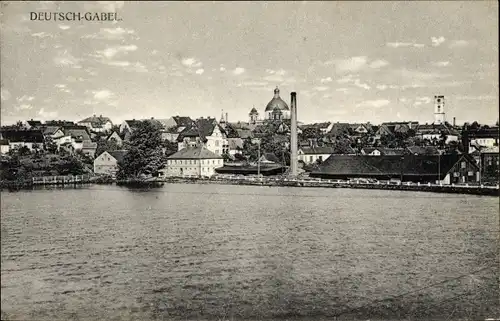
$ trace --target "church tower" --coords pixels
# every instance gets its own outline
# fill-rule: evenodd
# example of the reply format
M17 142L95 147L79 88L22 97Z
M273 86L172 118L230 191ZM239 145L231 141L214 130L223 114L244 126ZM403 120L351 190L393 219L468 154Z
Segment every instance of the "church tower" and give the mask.
M434 124L442 124L445 122L445 118L444 105L445 105L444 96L440 95L438 96L434 96L434 104L435 108L434 115Z

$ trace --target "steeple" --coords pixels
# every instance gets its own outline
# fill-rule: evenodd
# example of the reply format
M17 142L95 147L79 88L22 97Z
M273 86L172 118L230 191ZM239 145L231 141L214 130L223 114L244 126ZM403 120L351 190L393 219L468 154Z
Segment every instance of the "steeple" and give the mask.
M279 96L280 91L277 85L274 91L274 98L280 98L280 94Z
M223 108L221 111L221 117L219 122L221 123L225 123L224 114Z

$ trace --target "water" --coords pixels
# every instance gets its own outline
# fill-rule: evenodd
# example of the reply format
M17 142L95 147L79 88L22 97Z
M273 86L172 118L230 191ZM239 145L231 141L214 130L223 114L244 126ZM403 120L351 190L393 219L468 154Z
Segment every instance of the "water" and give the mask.
M145 190L111 186L94 186L75 189L35 190L1 194L1 233L2 317L19 320L166 320L181 318L198 319L365 319L472 319L500 316L498 288L498 199L491 197L369 190L288 188L245 186L171 184L159 189Z

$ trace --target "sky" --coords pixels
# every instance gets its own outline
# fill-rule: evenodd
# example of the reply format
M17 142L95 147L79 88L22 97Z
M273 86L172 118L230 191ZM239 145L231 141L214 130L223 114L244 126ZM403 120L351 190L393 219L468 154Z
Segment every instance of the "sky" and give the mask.
M254 107L262 114L276 87L280 88L282 98L289 103L291 91L297 92L298 120L307 123L327 121L372 122L417 120L422 123L433 121L434 95L444 95L446 118L451 122L454 116L457 122L475 121L494 124L499 114L498 69L498 3L494 1L453 1L431 2L418 1L344 2L140 2L14 2L2 1L0 21L1 79L1 124L30 119L61 119L78 121L94 114L110 117L115 124L127 119L166 118L173 116L210 117L220 118L222 111L228 114L230 122L249 120L248 112ZM30 21L30 12L115 12L121 21Z

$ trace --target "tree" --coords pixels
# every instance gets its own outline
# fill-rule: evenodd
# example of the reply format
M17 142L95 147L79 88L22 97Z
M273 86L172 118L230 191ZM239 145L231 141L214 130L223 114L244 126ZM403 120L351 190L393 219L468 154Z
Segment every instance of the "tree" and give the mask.
M168 140L164 140L163 145L164 150L165 148L165 153L164 151L165 156L169 156L173 154L178 151L178 146L176 142L172 142Z
M47 136L44 141L44 149L49 152L49 153L54 154L57 152L58 147L51 136Z
M258 157L258 150L259 148L257 143L254 144L250 138L248 138L244 140L243 147L243 154L247 157L249 161L257 161Z
M109 152L117 150L121 149L120 148L115 140L110 140L102 139L98 141L97 140L97 145L95 155L97 156L96 157L100 155L105 151Z
M128 153L124 157L123 161L119 163L119 170L116 177L123 178L137 178L143 175L156 175L160 169L164 168L163 147L163 142L161 136L161 126L157 121L146 120L139 122L139 123L131 135L130 140Z

